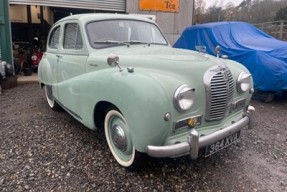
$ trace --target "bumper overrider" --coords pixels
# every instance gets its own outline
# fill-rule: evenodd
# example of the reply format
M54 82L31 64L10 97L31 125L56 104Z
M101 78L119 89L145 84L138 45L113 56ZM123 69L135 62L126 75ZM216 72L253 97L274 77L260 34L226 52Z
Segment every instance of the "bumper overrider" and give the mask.
M227 127L221 129L211 134L200 137L198 131L197 133L196 129L191 129L187 137L187 141L185 142L172 145L164 146L154 146L148 145L147 148L147 154L152 157L176 157L185 155L190 154L191 158L193 159L197 159L199 155L199 149L212 144L224 138L241 130L243 127L248 126L249 128L253 128L253 116L252 114L255 110L253 106L249 106L247 111L244 114L243 118Z

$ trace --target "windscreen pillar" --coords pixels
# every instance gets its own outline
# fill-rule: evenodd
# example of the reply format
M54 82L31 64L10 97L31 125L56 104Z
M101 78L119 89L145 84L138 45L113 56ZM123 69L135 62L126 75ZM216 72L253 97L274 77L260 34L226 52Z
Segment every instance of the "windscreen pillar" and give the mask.
M9 5L8 0L0 0L0 59L7 62L8 63L13 64L12 47L11 28L11 26L9 16Z

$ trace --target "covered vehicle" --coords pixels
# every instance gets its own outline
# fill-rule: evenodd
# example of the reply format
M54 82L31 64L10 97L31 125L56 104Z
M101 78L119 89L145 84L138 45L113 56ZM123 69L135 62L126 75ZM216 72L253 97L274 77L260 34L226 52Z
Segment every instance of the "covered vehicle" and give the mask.
M253 26L244 22L213 22L215 23L210 23L195 25L189 27L185 29L181 36L174 45L175 48L181 48L195 50L197 46L205 46L208 54L215 54L214 49L219 44L222 50L221 54L229 56L227 57L242 64L249 69L253 77L255 90L257 91L274 92L272 93L287 91L287 42L281 41L274 38Z
M47 43L47 48L39 64L38 73L40 85L44 88L47 102L50 107L55 110L60 106L88 128L103 130L110 150L118 163L129 169L137 169L142 162L143 153L153 157L177 157L189 154L193 160L203 155L209 156L237 141L244 126L252 125L252 113L255 109L249 104L253 91L253 83L251 75L247 69L239 63L192 51L172 48L155 22L146 18L127 15L113 14L84 14L70 16L63 19L54 24L50 31Z

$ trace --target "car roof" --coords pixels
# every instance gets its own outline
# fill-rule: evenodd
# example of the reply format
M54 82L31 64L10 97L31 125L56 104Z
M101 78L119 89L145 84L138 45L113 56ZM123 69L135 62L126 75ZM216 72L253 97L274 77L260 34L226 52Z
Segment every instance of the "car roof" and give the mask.
M142 16L138 16L126 14L120 14L102 13L89 13L87 14L79 14L68 16L56 22L55 24L65 21L72 20L78 20L85 23L91 21L101 20L118 19L130 19L137 20L154 23L152 20Z

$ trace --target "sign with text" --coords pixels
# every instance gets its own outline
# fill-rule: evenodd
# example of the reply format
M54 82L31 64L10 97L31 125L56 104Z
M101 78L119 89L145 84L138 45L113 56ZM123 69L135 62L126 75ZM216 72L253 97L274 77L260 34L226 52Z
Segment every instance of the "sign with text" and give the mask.
M179 10L179 0L140 0L140 10L147 11L156 11L173 12L178 12Z

